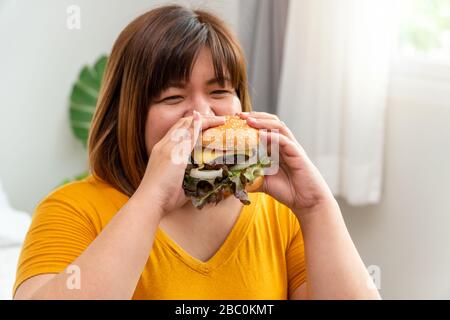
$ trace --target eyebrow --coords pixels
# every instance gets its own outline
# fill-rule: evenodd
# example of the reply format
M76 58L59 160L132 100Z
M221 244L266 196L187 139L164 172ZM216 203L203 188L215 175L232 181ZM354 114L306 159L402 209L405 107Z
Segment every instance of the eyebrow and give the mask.
M179 82L170 82L167 87L170 88L170 87L183 89L186 85L186 82L182 81L177 81ZM213 78L207 81L206 80L206 85L210 85L219 84L219 80L217 78ZM226 77L223 79L226 84L226 82L231 83L231 82L230 78Z

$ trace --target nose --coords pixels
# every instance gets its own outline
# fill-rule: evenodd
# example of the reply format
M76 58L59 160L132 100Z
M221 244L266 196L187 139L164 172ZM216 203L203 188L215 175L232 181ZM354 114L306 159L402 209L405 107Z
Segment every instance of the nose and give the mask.
M198 112L202 115L215 115L212 108L208 106L203 106L205 107L196 107L192 110L194 110Z
M193 105L192 109L198 112L202 115L215 115L214 111L214 107L213 107L208 99L207 99L200 97L193 101Z

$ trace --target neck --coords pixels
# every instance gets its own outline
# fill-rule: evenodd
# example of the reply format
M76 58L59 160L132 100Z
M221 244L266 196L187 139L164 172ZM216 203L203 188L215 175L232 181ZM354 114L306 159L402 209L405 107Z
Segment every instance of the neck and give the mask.
M196 218L196 217L200 218L205 216L212 217L219 215L223 212L235 212L241 209L243 205L238 199L233 196L228 196L216 205L210 204L205 205L202 209L198 209L193 206L190 200L185 203L185 205L180 208L169 213L168 215L173 217L176 216L186 217L188 219Z

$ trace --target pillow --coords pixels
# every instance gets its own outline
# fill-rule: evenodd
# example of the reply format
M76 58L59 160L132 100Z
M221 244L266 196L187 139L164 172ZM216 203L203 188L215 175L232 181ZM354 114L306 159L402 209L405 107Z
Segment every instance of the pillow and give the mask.
M31 219L27 213L13 209L9 204L8 200L0 182L0 248L3 247L18 245L21 245L28 229Z

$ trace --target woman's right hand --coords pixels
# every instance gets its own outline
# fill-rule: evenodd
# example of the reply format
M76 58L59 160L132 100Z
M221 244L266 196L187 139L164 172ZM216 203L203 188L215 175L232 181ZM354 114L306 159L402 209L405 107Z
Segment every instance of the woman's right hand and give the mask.
M182 186L184 175L188 160L197 140L201 130L220 125L225 123L225 117L217 116L201 116L198 112L194 111L192 116L182 118L176 122L161 140L155 145L151 151L145 174L136 192L156 202L153 204L160 207L162 216L184 205L188 199L185 195Z

